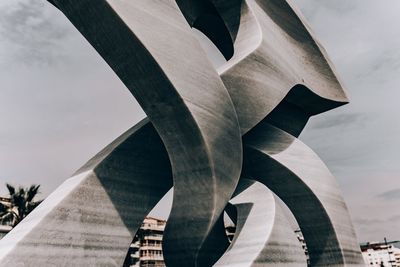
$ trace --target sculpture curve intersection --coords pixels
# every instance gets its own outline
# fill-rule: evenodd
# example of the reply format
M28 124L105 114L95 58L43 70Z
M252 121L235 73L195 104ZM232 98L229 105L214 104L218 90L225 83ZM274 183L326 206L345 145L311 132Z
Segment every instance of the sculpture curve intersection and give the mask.
M288 211L294 216L304 236L309 253L309 266L364 266L350 217L336 181L325 165L311 149L297 139L310 117L348 103L345 92L326 53L314 36L300 13L289 0L47 0L65 15L107 63L137 100L147 115L145 119L124 133L90 160L66 181L17 226L0 241L0 266L123 266L129 246L144 218L167 192L173 187L173 204L163 238L163 254L167 267L252 266L307 266L306 258L286 215ZM214 68L192 32L191 27L197 28L215 44L227 61L218 70ZM236 224L235 238L229 243L224 230L224 210Z

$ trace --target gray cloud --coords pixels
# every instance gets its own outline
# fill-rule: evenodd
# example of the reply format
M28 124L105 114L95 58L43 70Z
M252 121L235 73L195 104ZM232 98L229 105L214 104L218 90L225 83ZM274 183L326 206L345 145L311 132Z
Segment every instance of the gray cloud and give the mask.
M9 64L13 61L17 60L29 64L49 64L54 62L57 57L61 56L60 52L61 48L60 42L67 37L70 32L64 23L60 23L60 19L54 16L54 12L49 12L49 4L43 0L18 0L11 3L5 4L0 8L0 40L3 47L6 47L8 56L6 63L3 55L2 59L4 63Z
M352 220L356 223L365 226L372 226L379 225L385 222L385 220L373 218L359 218Z
M325 47L346 87L351 103L341 108L313 117L300 138L318 153L338 179L351 213L358 219L354 220L360 240L379 240L386 236L395 239L400 239L400 230L396 227L397 219L392 216L400 203L397 190L399 186L398 174L400 170L398 151L400 144L398 137L400 133L400 122L398 118L400 107L397 102L400 96L399 86L400 78L398 74L400 70L400 28L392 26L400 23L398 12L400 1L388 0L384 3L371 0L341 0L333 1L295 0L308 20L311 27Z
M330 116L329 119L318 121L317 122L313 124L312 128L315 129L323 129L335 127L346 127L350 126L355 127L364 127L367 119L367 115L359 113L345 114L341 113L343 114L335 114L334 116Z
M395 189L387 191L383 193L378 194L377 197L385 199L390 201L391 200L400 200L400 187L399 189Z
M0 99L0 160L0 195L7 193L4 184L8 182L17 185L27 186L33 183L41 184L42 197L46 196L86 161L115 138L133 125L144 116L143 111L122 83L94 50L64 16L53 6L43 0L1 0L0 5L0 27L2 32L0 36L0 78L1 82Z
M390 218L389 220L393 222L400 222L400 215L396 215L391 217Z
M27 186L32 183L42 184L43 197L53 190L85 161L145 115L123 85L107 65L61 13L43 0L1 0L0 5L0 78L2 82L0 96L0 194L6 194L4 182ZM353 0L320 1L316 0L295 0L328 52L348 90L351 102L347 106L313 117L300 138L318 153L337 177L357 228L360 240L378 240L385 236L400 239L400 231L397 217L390 212L397 209L400 204L399 197L375 197L399 189L398 150L400 146L399 92L400 76L400 32L398 11L400 7L400 1ZM153 213L167 216L170 204L161 205Z
M357 4L358 0L347 1L347 0L326 1L312 0L299 0L295 1L298 6L302 7L303 15L307 17L309 19L313 19L319 10L324 9L329 10L337 15L341 16L346 13L348 13L352 11L356 8L357 8Z

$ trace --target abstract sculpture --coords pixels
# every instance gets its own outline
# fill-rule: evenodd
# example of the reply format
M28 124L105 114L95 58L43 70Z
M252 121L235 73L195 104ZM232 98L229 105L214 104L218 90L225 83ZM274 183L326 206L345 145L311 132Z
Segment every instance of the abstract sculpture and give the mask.
M323 49L314 38L298 12L285 0L63 0L48 0L66 16L105 60L139 102L148 117L122 135L100 152L54 192L33 212L0 242L0 266L122 266L130 243L144 218L170 188L174 190L172 207L163 240L163 252L167 266L306 266L306 261L300 246L288 224L276 196L284 201L295 217L304 235L309 252L311 266L364 266L349 215L335 180L320 159L297 138L310 117L347 103L347 98ZM217 46L228 62L217 71L211 64L190 28L198 28ZM227 243L223 225L223 213L225 209L238 226L232 244Z

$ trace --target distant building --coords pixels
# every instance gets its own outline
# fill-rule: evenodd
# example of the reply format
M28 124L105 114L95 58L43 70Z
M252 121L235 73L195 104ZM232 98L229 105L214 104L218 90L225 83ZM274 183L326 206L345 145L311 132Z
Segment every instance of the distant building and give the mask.
M4 223L0 221L0 239L2 239L12 228L7 221L7 223ZM10 198L0 197L0 203L4 205L10 204L11 201Z
M310 259L307 246L303 235L300 229L296 229L295 232L296 236L299 241L306 256L307 264L307 266L310 266Z
M6 197L0 197L0 202L5 202L10 203L11 202L10 198Z
M154 218L149 217L145 218L132 243L129 250L128 255L125 261L124 267L165 267L165 265L162 250L162 239L166 221Z
M131 244L124 263L123 267L165 267L162 249L162 242L166 221L150 217L146 217L134 238ZM381 258L382 258L385 265L373 265L372 263L368 266L379 267L383 266L388 267L394 266L400 267L400 249L390 245L391 259L398 263L398 265L387 265L388 260L386 260L383 254L388 253L384 246L379 247L379 250L375 245L368 243L372 247L365 250L370 255L373 262L380 262ZM306 255L308 266L309 264L309 257L307 247L303 236L299 228L295 233ZM227 237L231 243L235 235L236 227L233 223L225 227ZM12 228L10 225L0 225L0 239L6 235ZM10 201L9 199L3 198L0 197L0 202ZM383 256L380 256L379 251L381 251Z
M162 239L166 222L166 221L150 217L146 217L144 220L133 241L131 244L127 257L124 264L124 267L165 267L162 249ZM236 228L234 225L226 226L226 233L228 238L230 242L232 242Z
M236 226L234 225L229 225L225 227L225 231L227 236L230 243L232 242L235 234L236 228Z
M379 242L373 243L368 242L360 245L362 253L366 266L377 267L400 267L400 249L394 246L392 242L387 243Z

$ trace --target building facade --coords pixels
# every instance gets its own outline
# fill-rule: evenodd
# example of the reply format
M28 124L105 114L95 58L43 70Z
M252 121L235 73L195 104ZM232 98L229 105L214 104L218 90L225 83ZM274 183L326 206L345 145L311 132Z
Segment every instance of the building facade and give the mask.
M234 225L229 225L225 227L225 231L227 236L230 243L232 243L232 241L233 241L236 229L236 226Z
M165 267L162 249L162 239L166 222L167 221L149 217L144 219L141 227L138 231L131 245L130 246L128 254L123 267Z
M293 232L295 232L296 236L299 241L306 256L307 264L307 266L310 266L310 260L308 251L306 243L303 235L300 229L297 229Z
M10 221L0 221L0 239L2 239L12 228L11 224L10 226ZM10 198L2 197L0 197L0 204L4 205L6 206L10 204L11 202Z
M378 243L366 243L361 245L362 254L365 262L366 266L377 267L400 267L400 249L394 246L390 243L382 243L376 242Z

